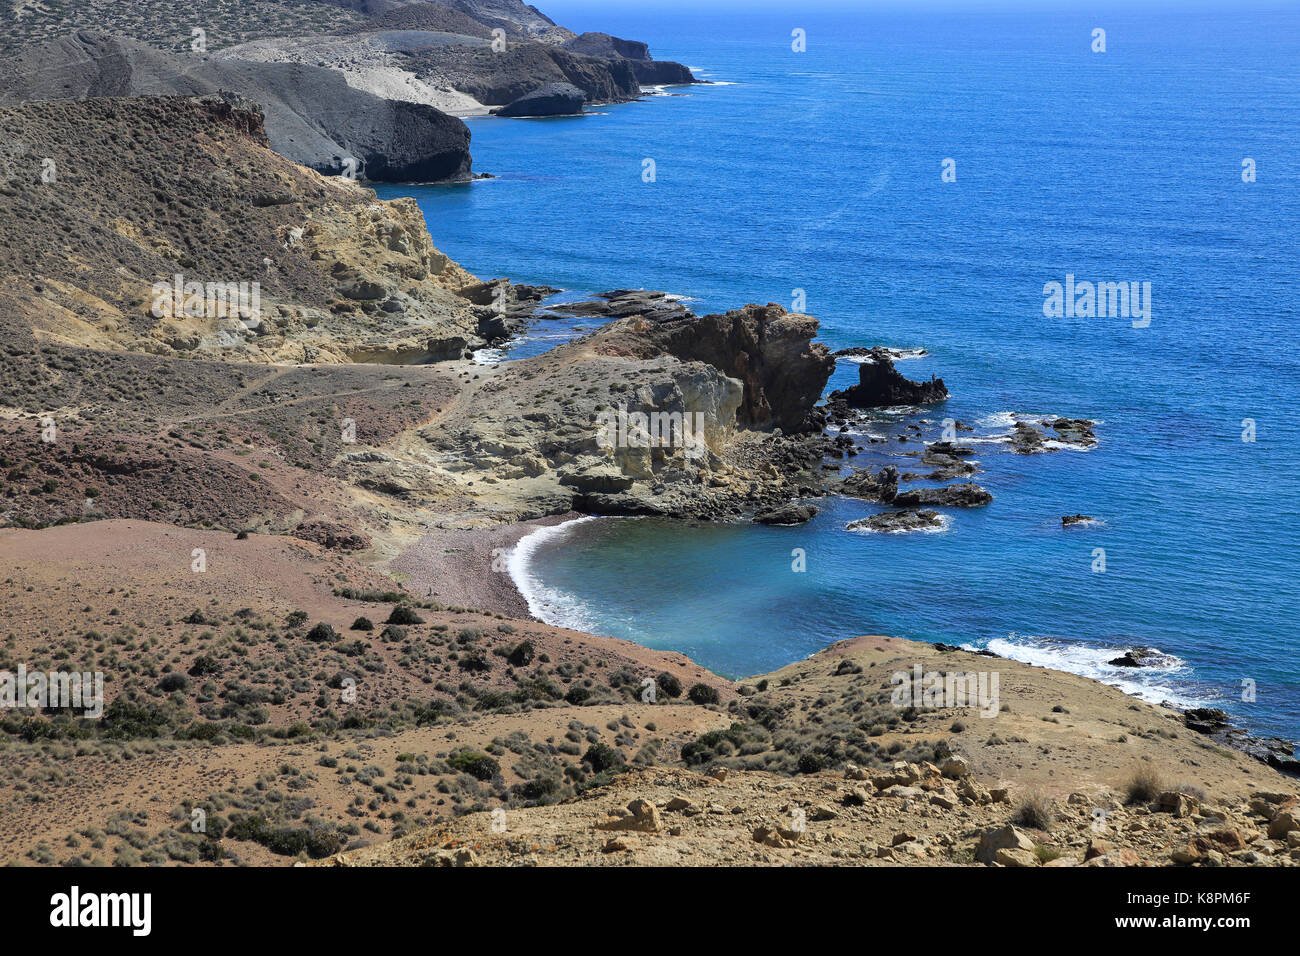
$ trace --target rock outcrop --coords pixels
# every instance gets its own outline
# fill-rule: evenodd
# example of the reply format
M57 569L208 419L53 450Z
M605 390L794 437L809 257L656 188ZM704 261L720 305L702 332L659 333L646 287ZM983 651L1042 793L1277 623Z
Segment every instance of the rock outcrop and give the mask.
M993 496L983 488L971 483L961 483L953 485L931 488L918 488L898 493L892 501L896 506L908 508L931 506L962 507L976 507L986 505L992 502Z
M50 340L99 349L253 362L416 362L460 356L479 340L475 311L456 291L476 280L434 247L417 204L409 198L380 203L372 190L340 178L326 179L270 150L258 107L243 110L219 97L56 100L0 109L0 130L6 140L25 143L31 167L0 190L8 268L0 271L0 290L11 290L20 304L13 314ZM52 157L61 173L57 187L40 182L40 157ZM183 216L158 212L177 196L185 199ZM76 221L80 228L68 235L45 227L56 221ZM149 148L121 147L144 136ZM112 204L103 200L111 182Z
M666 85L686 85L698 82L689 69L682 64L669 61L655 61L650 55L648 47L645 43L618 38L605 33L587 32L564 42L565 49L588 56L625 59L629 61L639 83L649 86Z
M927 382L917 382L907 379L895 369L894 360L886 349L874 347L859 365L859 383L845 390L832 393L831 400L840 399L853 408L868 408L933 404L947 399L948 393L942 379L934 378Z
M805 431L814 427L809 416L834 368L834 361L825 345L813 341L820 323L813 317L787 312L779 304L771 303L765 306L752 304L726 313L697 317L688 312L657 322L634 320L622 330L634 334L638 344L628 343L631 349L655 348L681 360L705 362L744 385L744 395L735 421L740 428L759 429L781 428L786 433ZM610 344L620 342L617 326Z
M539 117L576 115L582 113L585 100L585 95L583 91L569 83L549 83L520 97L504 107L493 110L494 114L505 117Z
M905 510L883 512L851 522L846 526L846 530L857 531L898 532L926 530L943 526L942 517L936 511L909 509Z

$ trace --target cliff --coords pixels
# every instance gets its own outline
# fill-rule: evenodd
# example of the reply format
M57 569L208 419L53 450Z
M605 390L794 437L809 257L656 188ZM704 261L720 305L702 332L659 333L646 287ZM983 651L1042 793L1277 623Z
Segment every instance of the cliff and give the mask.
M427 105L386 99L352 88L338 71L304 63L271 63L177 55L157 50L138 42L91 31L82 32L24 50L0 68L0 102L7 105L55 99L160 95L199 95L230 91L262 106L269 145L283 156L331 176L344 172L375 181L462 182L471 177L470 134L462 121Z

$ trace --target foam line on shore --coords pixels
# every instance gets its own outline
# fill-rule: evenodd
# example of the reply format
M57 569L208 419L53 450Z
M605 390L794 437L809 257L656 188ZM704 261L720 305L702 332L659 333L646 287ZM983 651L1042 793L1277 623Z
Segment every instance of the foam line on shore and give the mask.
M596 520L596 516L583 516L554 525L540 527L521 538L510 552L507 561L507 571L519 593L524 599L532 616L548 625L583 630L588 626L580 604L574 598L546 586L531 570L532 560L541 547L569 534L573 526Z

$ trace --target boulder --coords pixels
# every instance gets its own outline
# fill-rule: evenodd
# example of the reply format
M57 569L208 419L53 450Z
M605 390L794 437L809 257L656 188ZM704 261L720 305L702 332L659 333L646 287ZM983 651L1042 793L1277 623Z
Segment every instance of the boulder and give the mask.
M1008 824L1003 826L986 830L981 834L975 850L975 858L978 862L991 863L995 861L999 851L1010 850L1028 851L1031 855L1035 845L1028 835L1013 825Z
M597 823L597 829L620 831L658 832L664 828L658 808L648 801L639 798L631 801L626 808L612 811L603 822Z
M754 517L755 523L770 525L796 525L805 523L818 513L817 507L809 505L798 505L792 503L761 512Z
M1292 807L1277 812L1270 821L1268 829L1268 838L1273 839L1287 839L1290 833L1300 830L1300 808Z
M954 755L947 758L940 767L940 771L944 777L951 779L959 779L969 775L969 763L961 756Z
M1006 867L1034 867L1039 864L1039 860L1032 850L1018 849L998 849L994 858L997 863Z
M897 470L894 466L886 466L874 475L867 471L857 472L845 478L839 487L842 494L873 501L888 503L892 502L897 493L899 478Z

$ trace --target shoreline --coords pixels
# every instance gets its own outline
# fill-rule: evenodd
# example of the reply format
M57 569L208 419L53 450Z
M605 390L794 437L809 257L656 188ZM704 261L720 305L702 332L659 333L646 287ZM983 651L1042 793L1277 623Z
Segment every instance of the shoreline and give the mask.
M527 599L517 587L508 565L510 554L524 538L536 531L588 516L572 512L512 523L478 528L432 529L385 565L386 572L415 593L448 605L469 607L526 620L539 620L532 615Z
M587 633L580 628L544 620L533 613L527 596L520 590L517 576L524 568L516 563L520 544L538 531L602 517L572 512L491 527L432 530L388 565L388 573L399 575L406 586L448 604L473 607L485 611ZM837 648L884 642L923 644L938 651L957 650L1094 682L1112 689L1144 705L1177 713L1185 725L1217 744L1246 755L1289 776L1300 777L1296 756L1282 756L1276 744L1295 746L1292 740L1261 735L1232 721L1233 716L1211 706L1152 699L1126 687L1089 674L979 649L878 635L865 634L839 638L802 659L789 662L784 668L814 660ZM1191 724L1215 714L1220 715L1212 730L1199 730ZM662 653L629 640L609 635L589 635L628 643L649 652ZM737 688L764 675L758 674L729 681ZM704 666L683 652L675 651L699 668Z

